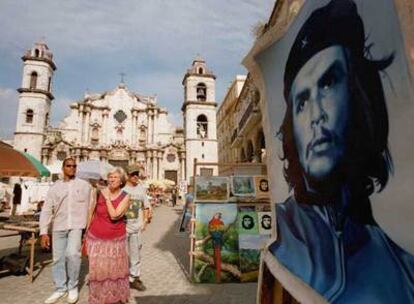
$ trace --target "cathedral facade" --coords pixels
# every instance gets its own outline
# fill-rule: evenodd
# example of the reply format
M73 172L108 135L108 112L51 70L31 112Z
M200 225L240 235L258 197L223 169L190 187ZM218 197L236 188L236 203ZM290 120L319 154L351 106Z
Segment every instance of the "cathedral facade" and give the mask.
M175 127L168 121L168 111L158 105L156 97L133 92L122 82L113 90L96 94L86 93L83 98L70 104L70 113L57 127L53 128L49 125L51 104L54 99L51 86L53 74L56 69L51 52L45 43L41 42L29 49L22 58L24 63L22 86L19 90L19 103L14 144L15 148L30 153L47 165L52 165L71 155L79 162L91 159L106 161L114 165L125 167L130 164L141 164L146 170L146 175L153 179L170 179L176 182L189 179L192 173L191 159L207 155L209 160L217 160L217 142L215 128L215 117L216 109L214 89L215 76L206 68L204 60L200 58L194 60L191 68L187 70L183 81L185 96L182 109L185 127Z

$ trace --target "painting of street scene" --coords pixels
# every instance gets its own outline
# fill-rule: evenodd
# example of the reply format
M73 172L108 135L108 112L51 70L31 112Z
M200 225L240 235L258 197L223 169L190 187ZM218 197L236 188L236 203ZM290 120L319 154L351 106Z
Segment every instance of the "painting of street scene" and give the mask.
M241 274L239 268L238 235L237 228L237 204L196 204L195 240L193 277L194 281L200 283L240 282Z
M266 235L257 235L239 234L239 248L240 264L241 278L241 282L252 282L257 281L259 273L260 259L261 250L266 244L270 237Z
M195 202L224 202L228 201L229 197L229 182L227 177L212 176L208 177L204 177L196 177L195 182L196 187L195 188Z
M255 197L255 189L254 180L252 176L234 176L233 175L231 184L232 186L232 192L234 196L241 196L245 197L246 196L251 197Z

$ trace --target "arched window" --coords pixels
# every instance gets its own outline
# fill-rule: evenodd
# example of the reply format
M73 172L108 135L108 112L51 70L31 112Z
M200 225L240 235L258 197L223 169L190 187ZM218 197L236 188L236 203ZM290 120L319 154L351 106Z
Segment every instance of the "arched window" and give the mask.
M34 113L32 109L28 109L26 112L26 123L33 123L33 121Z
M48 126L49 124L49 113L46 113L45 120L45 126Z
M48 89L47 89L49 93L51 90L51 77L49 77L48 80Z
M203 68L200 67L198 70L199 75L200 74L203 74Z
M208 122L207 117L203 114L202 114L197 117L197 134L198 138L207 138L208 136Z
M35 57L39 57L40 55L40 51L37 49L35 49L34 54Z
M197 101L206 101L207 91L206 85L203 83L199 83L196 88L197 96Z
M34 71L31 73L30 80L30 89L36 89L37 83L38 74Z

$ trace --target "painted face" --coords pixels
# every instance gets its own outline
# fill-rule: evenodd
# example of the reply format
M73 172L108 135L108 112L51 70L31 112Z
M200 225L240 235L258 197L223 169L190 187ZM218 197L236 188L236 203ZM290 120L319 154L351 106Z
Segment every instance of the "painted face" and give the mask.
M247 217L244 217L243 220L243 227L247 229L253 228L252 227L252 223L253 225L251 218Z
M266 181L261 181L260 183L260 187L261 191L265 191L264 192L268 191L268 182Z
M306 175L316 180L322 180L332 172L344 156L347 129L350 107L349 103L348 78L348 72L344 47L338 46L332 46L321 51L311 58L302 68L297 75L292 85L291 94L293 122L293 132L300 163Z
M108 175L108 187L111 189L115 189L120 188L122 183L120 174L116 173L113 173Z
M263 217L262 220L262 227L266 229L270 229L271 227L271 218L269 217Z

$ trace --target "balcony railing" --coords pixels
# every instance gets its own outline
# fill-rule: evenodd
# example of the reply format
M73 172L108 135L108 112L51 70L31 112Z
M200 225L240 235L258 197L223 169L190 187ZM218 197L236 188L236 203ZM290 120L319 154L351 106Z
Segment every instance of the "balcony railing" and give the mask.
M238 127L239 130L241 130L252 113L254 108L253 103L252 101L247 108L239 122Z

